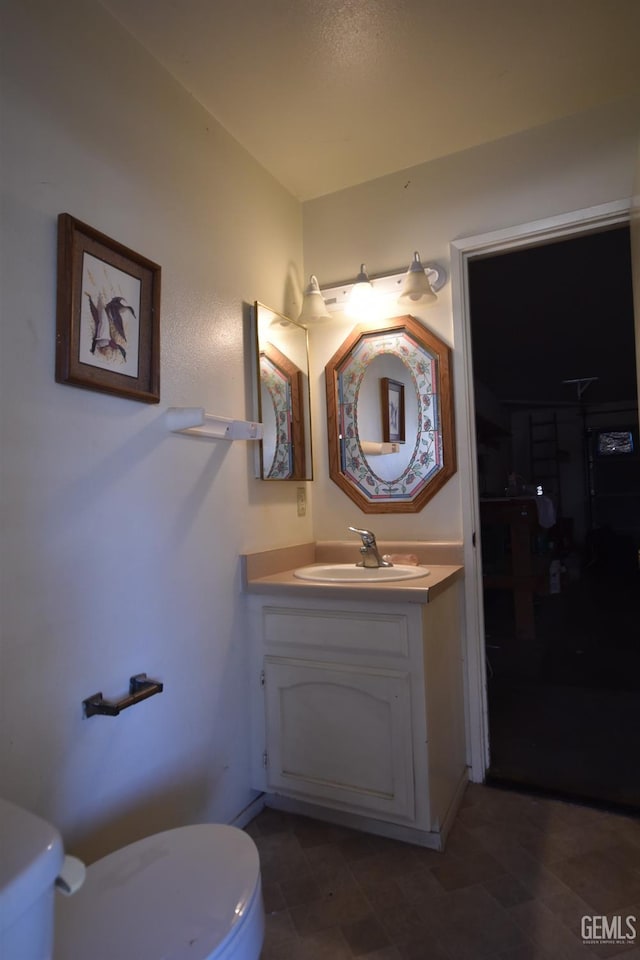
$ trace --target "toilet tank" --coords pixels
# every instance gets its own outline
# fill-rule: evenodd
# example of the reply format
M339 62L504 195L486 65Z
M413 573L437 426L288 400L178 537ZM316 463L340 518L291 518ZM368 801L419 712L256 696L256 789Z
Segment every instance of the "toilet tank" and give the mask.
M0 799L0 957L4 960L50 960L53 950L54 882L62 866L64 855L61 837L55 828L40 818L7 801Z

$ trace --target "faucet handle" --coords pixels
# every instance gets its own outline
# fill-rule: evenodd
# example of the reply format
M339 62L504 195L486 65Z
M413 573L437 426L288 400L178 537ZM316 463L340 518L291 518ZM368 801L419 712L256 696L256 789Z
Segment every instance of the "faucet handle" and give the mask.
M354 527L349 525L348 530L359 535L362 539L364 546L371 546L376 544L376 539L374 533L371 531Z

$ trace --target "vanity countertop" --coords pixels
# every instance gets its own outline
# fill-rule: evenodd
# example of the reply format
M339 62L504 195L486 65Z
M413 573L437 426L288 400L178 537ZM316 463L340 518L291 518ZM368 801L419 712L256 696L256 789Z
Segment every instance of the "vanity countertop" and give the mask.
M415 579L375 583L336 583L305 581L294 576L294 569L314 563L357 561L357 548L351 543L334 542L322 544L306 544L253 554L247 554L242 557L244 589L251 594L291 595L311 599L337 599L373 602L415 603L426 604L456 580L463 576L463 565L457 562L458 544L378 543L382 553L410 553L418 556L419 562L430 570L428 575Z

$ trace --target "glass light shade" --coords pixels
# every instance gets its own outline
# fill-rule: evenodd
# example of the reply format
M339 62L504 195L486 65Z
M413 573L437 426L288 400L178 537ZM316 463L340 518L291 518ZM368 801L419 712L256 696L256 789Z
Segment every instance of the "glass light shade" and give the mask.
M315 322L323 320L329 320L330 316L327 309L319 287L318 281L315 275L311 275L309 283L304 291L302 309L297 321L303 325L309 322Z
M425 303L435 302L437 298L436 294L434 293L420 259L417 250L414 254L414 258L408 269L403 285L402 292L398 298L399 302L414 301L412 302L422 301Z
M364 319L371 308L375 298L374 290L367 273L365 263L360 266L360 271L350 292L348 304L345 310L347 315L358 319Z

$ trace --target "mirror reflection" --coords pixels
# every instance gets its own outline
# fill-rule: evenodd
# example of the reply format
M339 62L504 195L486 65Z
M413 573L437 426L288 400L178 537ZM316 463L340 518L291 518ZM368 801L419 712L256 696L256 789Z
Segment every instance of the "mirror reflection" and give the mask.
M358 401L358 429L360 446L366 456L376 456L375 469L381 479L392 481L405 473L413 454L413 443L405 443L406 436L415 437L418 429L418 400L416 389L409 370L400 358L392 354L381 354L373 358L367 367L361 383ZM375 444L391 443L394 449L385 454L379 453ZM403 403L398 402L399 392L395 385L402 386Z
M260 445L260 477L265 480L301 480L312 479L311 442L307 330L297 323L256 301L254 305L256 336L258 382L258 415L263 425L263 438Z
M456 471L450 349L442 340L409 315L391 319L382 327L361 325L355 328L325 368L329 441L330 476L364 512L418 512Z

